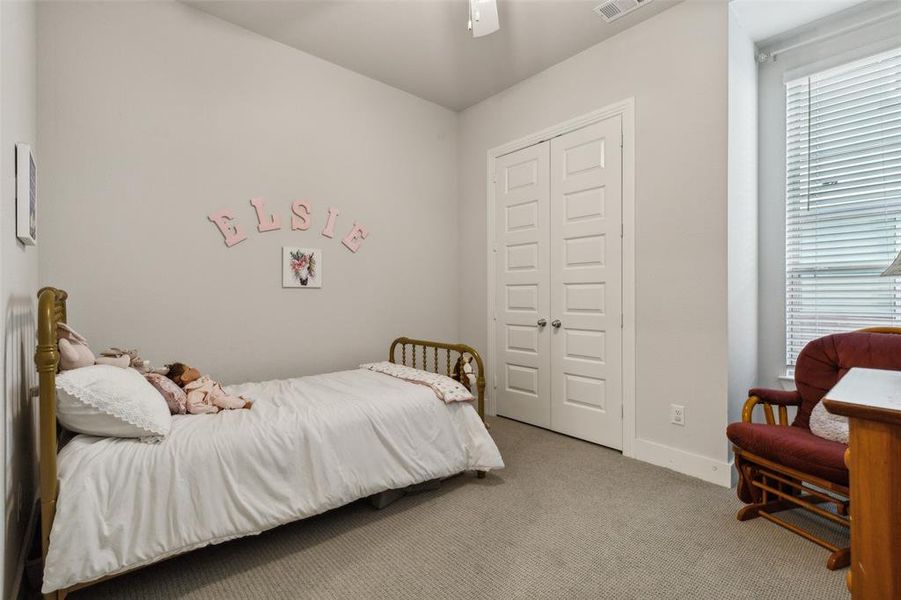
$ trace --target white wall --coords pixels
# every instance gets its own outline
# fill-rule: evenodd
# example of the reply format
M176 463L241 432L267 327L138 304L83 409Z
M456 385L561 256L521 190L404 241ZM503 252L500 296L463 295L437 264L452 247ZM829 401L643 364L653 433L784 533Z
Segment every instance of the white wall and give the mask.
M742 407L747 397L747 391L757 383L758 369L757 357L758 309L758 257L757 138L757 65L755 57L755 44L730 9L729 22L729 81L728 104L729 108L728 175L728 328L729 350L729 422L740 420Z
M759 384L766 386L777 386L779 377L786 373L785 332L785 106L784 77L786 73L810 65L825 69L887 48L886 44L892 42L901 45L901 16L881 20L875 25L781 54L777 59L759 66L759 265ZM835 19L818 22L816 27L804 29L778 42L777 46L822 35L851 23L839 14ZM898 6L894 2L875 5L855 15L856 21L865 21Z
M0 436L2 443L4 475L2 499L2 566L0 593L5 598L9 598L20 572L23 542L36 491L36 469L34 434L34 404L29 397L29 389L36 381L33 364L35 332L34 318L38 280L38 247L24 247L16 237L15 212L15 143L20 142L32 144L36 160L40 166L40 148L36 145L36 31L35 4L31 2L0 2L0 137L0 233L0 307L3 317L0 327L4 344L2 365L3 397L3 426ZM38 220L38 236L40 241L47 232L42 227L46 221Z
M454 341L458 339L457 115L446 109L242 29L177 2L40 3L39 108L43 212L53 214L44 221L40 281L70 291L70 320L98 352L110 345L134 347L157 364L175 360L188 362L226 382L293 376L353 367L363 361L384 359L391 339L403 335ZM323 289L281 289L281 245L323 248ZM233 207L250 239L228 250L206 215L221 207ZM282 231L258 234L250 197L262 196L283 221ZM303 198L313 202L313 224L308 232L289 231L291 201ZM340 240L356 219L371 230L356 256L345 249ZM319 236L329 205L341 209L334 240Z
M637 456L725 484L729 482L728 451L724 430L727 423L727 7L723 2L688 1L668 10L529 79L462 112L460 121L461 257L470 276L460 291L461 337L481 348L486 347L486 152L494 147L634 95L636 103L637 385ZM686 426L670 425L669 403L686 405Z
M734 207L727 188L728 88L727 3L688 0L457 115L389 87L232 26L177 3L42 3L39 9L39 102L42 209L54 215L44 223L40 281L71 291L71 319L98 350L110 345L134 346L157 363L178 359L192 362L227 382L326 371L383 355L390 339L401 334L459 340L486 348L486 152L490 148L630 96L636 100L637 383L636 456L721 483L729 483L727 425L730 364L728 300L750 280L730 280L727 226ZM286 222L290 200L302 197L314 202L314 226L307 232L249 233L251 239L227 250L205 215L223 206L233 207L248 231L255 225L248 199L262 195ZM280 289L280 246L293 243L325 249L326 287L321 291ZM360 219L372 232L357 256L318 235L328 205L340 207L339 232ZM669 424L669 403L686 405L686 427Z

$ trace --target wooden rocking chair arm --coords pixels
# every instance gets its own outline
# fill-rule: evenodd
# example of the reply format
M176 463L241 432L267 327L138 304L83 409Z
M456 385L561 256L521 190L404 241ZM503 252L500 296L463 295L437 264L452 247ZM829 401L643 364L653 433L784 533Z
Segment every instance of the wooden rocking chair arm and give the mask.
M749 397L758 397L762 402L773 405L782 406L800 406L802 402L801 396L797 390L786 391L763 388L752 388L749 392Z
M775 424L775 418L772 406L779 406L779 424L788 426L788 419L787 406L800 406L801 402L800 394L796 391L788 391L759 388L752 388L742 410L742 421L746 423L753 423L753 409L759 403L763 404L767 424Z

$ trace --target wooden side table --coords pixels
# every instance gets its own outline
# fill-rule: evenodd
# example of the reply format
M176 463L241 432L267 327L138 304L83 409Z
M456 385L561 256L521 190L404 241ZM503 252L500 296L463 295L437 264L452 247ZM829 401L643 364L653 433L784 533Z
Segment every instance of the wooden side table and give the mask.
M901 371L854 368L827 394L823 401L828 412L849 417L850 432L849 445L845 458L850 474L851 567L847 577L848 586L854 600L870 600L901 599Z

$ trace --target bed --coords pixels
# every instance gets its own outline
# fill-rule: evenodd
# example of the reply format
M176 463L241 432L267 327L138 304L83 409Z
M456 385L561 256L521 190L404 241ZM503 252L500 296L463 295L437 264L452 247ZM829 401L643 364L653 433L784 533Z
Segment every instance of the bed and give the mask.
M470 356L475 366L476 403L442 403L430 388L364 369L283 380L228 386L227 392L255 398L253 410L230 411L217 415L174 415L170 434L160 444L146 444L135 440L77 435L60 448L60 432L56 417L55 382L59 359L56 347L56 323L66 321L66 291L46 287L39 292L37 363L40 395L40 434L41 536L44 564L43 597L61 599L69 592L199 547L257 533L367 497L472 470L480 477L504 464L484 424L484 373L478 353L468 346L399 338L390 345L389 361L448 374L461 382L466 377L461 366Z

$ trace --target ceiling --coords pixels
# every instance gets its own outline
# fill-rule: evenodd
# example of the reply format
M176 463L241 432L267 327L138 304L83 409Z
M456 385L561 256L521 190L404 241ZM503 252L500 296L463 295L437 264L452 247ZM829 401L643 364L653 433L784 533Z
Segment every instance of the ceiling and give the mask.
M731 0L731 7L734 14L753 41L758 42L766 40L864 2L866 0Z
M676 4L682 0L655 0L610 24L591 11L604 0L498 0L500 31L475 40L467 30L468 4L465 0L184 0L187 4L262 35L452 109L462 110L608 38Z

